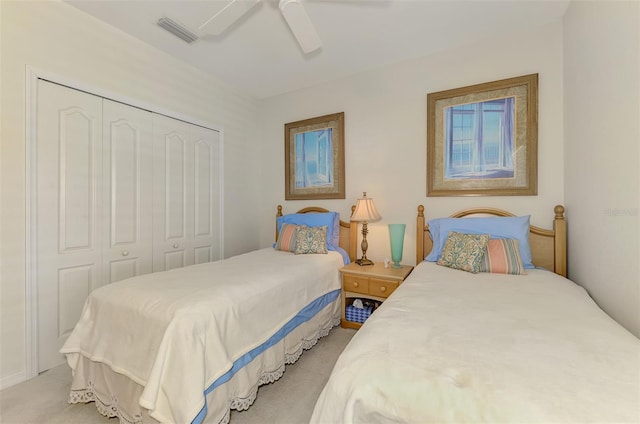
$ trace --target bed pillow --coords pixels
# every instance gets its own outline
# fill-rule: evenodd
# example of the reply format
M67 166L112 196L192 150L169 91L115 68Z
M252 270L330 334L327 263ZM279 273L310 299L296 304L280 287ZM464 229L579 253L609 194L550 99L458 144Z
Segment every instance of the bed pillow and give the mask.
M321 213L289 214L276 218L278 234L283 223L289 223L299 225L305 225L309 227L313 227L327 225L327 250L336 251L342 256L344 265L350 264L350 259L348 253L339 246L340 228L340 220L338 212L323 212Z
M519 252L519 242L515 239L490 239L486 247L484 255L479 266L479 272L483 272L509 274L521 275L526 274Z
M288 214L277 218L278 234L283 223L287 223L299 225L305 225L309 227L314 227L327 226L327 246L328 250L335 250L339 245L339 214L335 212L315 213Z
M297 232L296 241L295 254L327 254L327 226L317 227L312 227L300 226Z
M494 239L517 239L519 243L519 253L525 269L529 269L534 268L529 241L529 227L530 215L515 217L492 217L448 218L438 218L430 220L428 223L433 243L433 249L425 259L427 261L435 262L439 259L446 240L450 231L454 231L471 234L488 234Z
M296 248L298 230L304 226L297 226L299 225L283 223L280 229L277 242L275 244L274 248L277 250L292 252L295 252Z
M491 236L487 234L468 234L451 231L448 236L445 242L441 257L438 260L436 264L473 273L479 272L480 264L485 253L486 247Z

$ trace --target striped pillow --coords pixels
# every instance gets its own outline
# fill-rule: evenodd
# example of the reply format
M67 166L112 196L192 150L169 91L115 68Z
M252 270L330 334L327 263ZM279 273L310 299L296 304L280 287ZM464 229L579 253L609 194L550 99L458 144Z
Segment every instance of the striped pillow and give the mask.
M283 223L281 227L279 232L278 239L274 247L277 250L292 252L296 252L297 239L297 235L300 228L306 226L300 226L292 224Z
M485 251L484 256L480 263L479 272L484 272L523 275L526 274L519 251L519 241L516 239L490 239Z

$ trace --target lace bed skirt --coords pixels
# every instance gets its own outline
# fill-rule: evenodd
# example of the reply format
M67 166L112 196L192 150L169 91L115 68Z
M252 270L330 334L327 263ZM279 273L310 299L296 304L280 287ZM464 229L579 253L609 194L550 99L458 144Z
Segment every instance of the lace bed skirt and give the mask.
M310 320L297 327L282 340L241 369L225 384L218 387L206 396L208 412L205 423L223 424L228 423L231 409L242 411L248 409L256 399L258 386L277 381L284 373L285 365L295 363L305 350L311 349L321 337L327 336L331 328L340 324L340 297ZM118 417L121 424L158 423L137 402L144 388L123 375L114 372L106 365L81 357L73 379L68 403L81 403L94 402L99 413L108 417Z

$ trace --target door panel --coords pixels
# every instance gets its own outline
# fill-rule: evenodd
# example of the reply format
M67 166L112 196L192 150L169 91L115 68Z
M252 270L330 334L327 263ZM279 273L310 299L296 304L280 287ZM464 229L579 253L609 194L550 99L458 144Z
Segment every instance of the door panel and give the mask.
M105 215L104 238L107 242L104 253L104 284L110 283L152 271L153 229L151 220L152 212L153 164L152 151L153 145L152 122L152 113L143 110L104 99L103 136L104 153L103 157L105 208L109 212Z
M169 251L165 253L164 258L164 270L169 270L177 268L185 267L185 254L184 250L175 250L173 251Z
M196 141L194 150L195 174L195 235L198 237L206 237L211 236L212 228L212 215L211 217L212 197L211 193L212 185L212 146L205 140L201 140Z
M59 182L60 186L59 195L59 204L60 252L69 252L75 250L95 248L93 231L94 227L94 205L92 200L95 195L93 182L95 163L93 159L94 154L99 147L100 140L92 133L94 129L94 116L80 108L74 106L58 110L59 122Z
M115 260L111 260L109 264L109 269L110 273L109 276L110 282L114 282L126 279L138 275L143 274L140 271L139 262L140 262L139 258L131 258L133 259Z
M220 145L219 132L159 115L154 115L154 272L181 266L221 259L220 236Z
M137 224L139 215L138 211L139 176L138 170L139 154L139 131L129 122L119 120L111 124L111 137L105 134L106 139L111 142L111 195L112 205L111 210L112 222L110 234L112 246L134 243L138 240Z
M195 263L201 263L221 259L220 238L220 200L219 171L220 147L219 132L192 125L191 134L194 144L194 154L193 158L194 166L194 220L193 235L189 248L193 249Z
M187 217L186 214L188 192L187 181L188 164L187 163L187 152L189 148L188 134L185 127L181 132L176 132L182 130L177 126L177 131L172 131L164 137L164 160L165 191L164 195L165 199L165 239L170 241L173 240L183 240L186 236Z
M58 319L59 323L57 333L59 338L67 338L80 318L84 302L92 289L95 272L94 266L90 265L82 265L71 267L59 269L58 276L59 290Z
M154 145L154 208L153 213L154 237L153 268L154 272L194 264L193 251L187 248L187 242L192 237L189 233L193 225L193 165L191 161L193 146L189 137L190 125L184 122L164 116L154 114L153 119Z
M197 247L194 249L195 263L197 264L209 262L213 260L211 253L212 249L209 245L204 247Z
M36 275L38 299L38 370L43 371L63 363L65 358L59 352L82 309L87 294L98 286L102 268L102 238L100 224L102 217L101 175L102 147L102 98L51 83L40 81L38 85L36 182L37 188L37 249L36 253L37 269Z

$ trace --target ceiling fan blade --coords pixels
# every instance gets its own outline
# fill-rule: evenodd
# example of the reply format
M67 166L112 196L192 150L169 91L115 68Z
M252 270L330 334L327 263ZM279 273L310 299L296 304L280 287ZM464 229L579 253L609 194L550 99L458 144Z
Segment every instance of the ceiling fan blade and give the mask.
M323 45L311 21L302 4L297 0L280 0L279 5L281 12L304 53L309 53L316 50Z
M225 31L231 25L245 14L261 0L231 0L226 6L215 14L201 25L199 26L199 30L208 34L218 35Z

